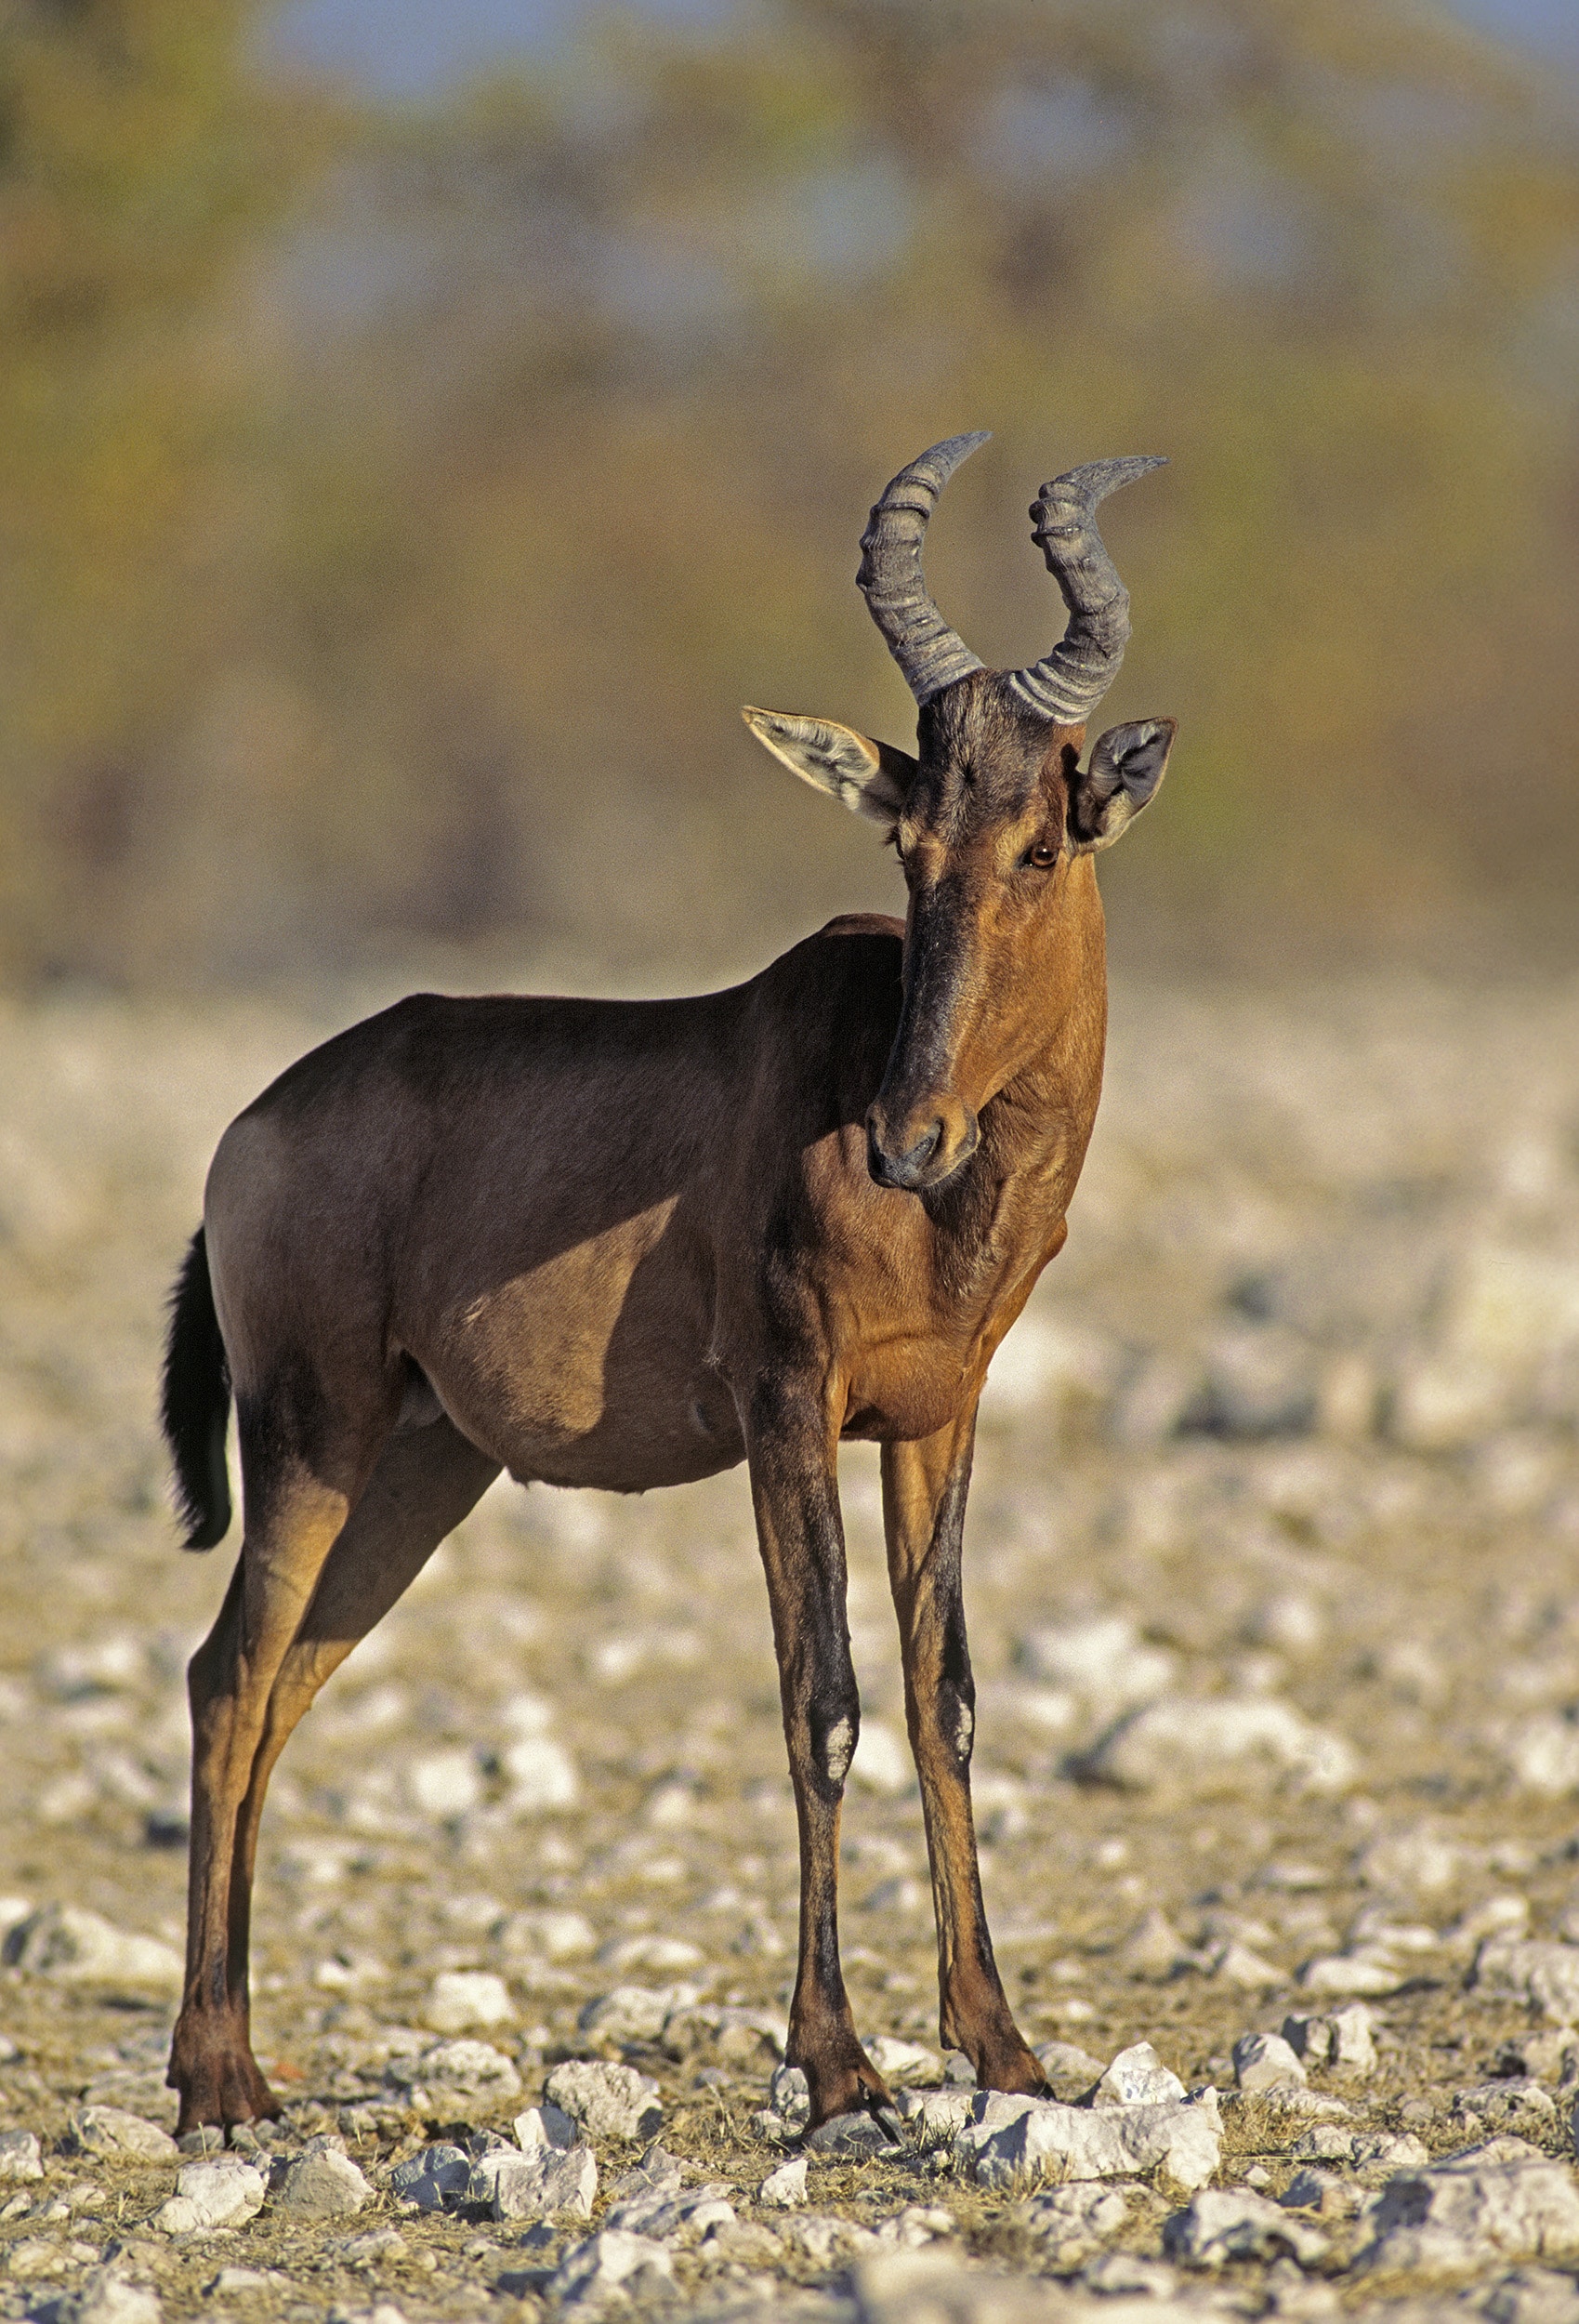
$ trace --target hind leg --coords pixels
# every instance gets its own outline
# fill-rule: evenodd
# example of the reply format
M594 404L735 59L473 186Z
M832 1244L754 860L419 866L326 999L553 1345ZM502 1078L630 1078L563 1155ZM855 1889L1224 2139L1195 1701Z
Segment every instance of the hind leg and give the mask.
M267 1786L285 1743L328 1678L391 1608L449 1533L465 1518L499 1472L501 1464L478 1450L444 1419L419 1433L392 1439L325 1565L316 1593L274 1684L245 1799L238 1816L233 1877L231 1978L245 1993L250 1909L258 1834Z
M187 1998L175 2034L169 2080L181 2094L180 2128L256 2119L280 2110L252 2056L249 2033L248 1967L251 1892L259 1822L269 1776L291 1732L330 1673L392 1605L443 1538L463 1519L499 1471L442 1419L428 1429L389 1439L364 1489L317 1562L307 1595L293 1595L290 1634L275 1656L261 1702L248 1691L244 1726L238 1721L224 1750L205 1751L210 1725L199 1717L198 1665L208 1659L203 1681L205 1705L226 1699L225 1674L236 1670L234 1641L238 1620L244 1617L246 1551L217 1627L193 1664L194 1753L193 1872ZM204 1790L230 1804L227 1821L213 1817L199 1842L199 1783L207 1772Z
M232 1877L238 1811L246 1791L272 1688L360 1484L349 1460L312 1462L283 1447L281 1418L244 1406L240 1413L247 1513L242 1551L216 1625L188 1667L192 1732L192 1774L186 1981L172 2048L169 2080L180 2093L179 2129L254 2118L278 2109L252 2058L246 2032L246 2000L230 1976L232 1913L239 1902Z
M249 2122L280 2110L253 2056L248 2021L248 1939L257 1834L270 1773L318 1688L388 1608L500 1472L444 1419L430 1428L388 1440L364 1489L311 1565L311 1588L284 1588L277 1561L259 1592L272 1603L267 1686L262 1685L262 1657L238 1653L246 1619L246 1547L218 1620L192 1663L192 1881L186 1994L169 2057L169 2081L181 2096L181 2130L207 2122ZM302 1579L312 1553L300 1547L293 1574Z

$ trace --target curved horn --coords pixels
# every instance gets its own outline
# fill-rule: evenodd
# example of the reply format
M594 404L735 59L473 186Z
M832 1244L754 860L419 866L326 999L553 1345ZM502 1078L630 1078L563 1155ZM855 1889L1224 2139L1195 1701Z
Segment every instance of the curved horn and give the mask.
M1063 724L1084 723L1116 677L1130 632L1129 599L1097 529L1095 508L1106 495L1167 462L1162 457L1145 456L1089 463L1045 483L1030 513L1049 570L1057 580L1071 615L1064 637L1050 654L1035 664L1009 674L1009 684L1021 699L1040 714Z
M927 592L920 553L927 525L943 486L958 465L990 438L988 432L961 434L932 446L893 478L874 508L861 543L862 557L856 579L873 616L919 706L924 706L936 693L983 665L944 621Z

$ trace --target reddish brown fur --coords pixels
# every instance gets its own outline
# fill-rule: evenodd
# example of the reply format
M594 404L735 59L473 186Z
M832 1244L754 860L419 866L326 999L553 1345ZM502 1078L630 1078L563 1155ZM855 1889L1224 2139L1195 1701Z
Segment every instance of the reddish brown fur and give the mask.
M787 2053L809 2076L813 2123L888 2096L857 2036L838 1968L836 1892L840 1798L860 1714L849 1648L836 1457L841 1437L880 1441L888 1555L938 1912L941 2038L968 2054L983 2086L1034 2092L1044 2080L1002 1993L981 1904L967 1787L973 1700L960 1594L961 1537L977 1401L993 1353L1058 1248L1099 1098L1106 1011L1102 915L1091 855L1068 844L1082 731L1048 729L980 671L929 705L910 773L897 835L911 891L908 919L839 918L735 990L671 1003L416 997L336 1037L293 1067L226 1131L209 1176L204 1220L213 1288L238 1405L246 1536L225 1610L191 1670L195 1746L189 1981L171 2060L184 2127L273 2111L247 2040L246 1926L258 1818L270 1768L316 1690L504 1466L518 1479L637 1491L748 1463L770 1602L802 1846L801 1948ZM941 1130L912 1189L875 1183L937 1127Z

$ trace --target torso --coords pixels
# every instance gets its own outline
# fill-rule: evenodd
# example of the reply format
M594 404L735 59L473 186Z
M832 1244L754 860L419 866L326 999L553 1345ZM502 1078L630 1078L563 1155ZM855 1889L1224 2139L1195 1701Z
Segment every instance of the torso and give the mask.
M520 1478L637 1491L708 1475L743 1458L735 1393L754 1367L800 1346L838 1433L877 1439L929 1436L978 1392L993 1352L1058 1247L1096 1095L1076 1089L1029 1168L1007 1167L1028 1130L1011 1104L984 1112L982 1146L954 1188L928 1200L874 1186L866 1170L863 1117L891 1041L899 997L900 931L893 922L836 923L735 992L664 1005L416 1000L340 1038L338 1069L313 1076L320 1051L276 1084L227 1138L270 1137L281 1151L276 1179L336 1182L319 1204L338 1238L378 1200L345 1159L385 1171L393 1147L408 1178L399 1231L368 1261L383 1279L380 1362L413 1359L460 1431ZM212 1244L225 1254L223 1147L211 1185ZM387 1140L367 1134L369 1111L389 1120ZM354 1135L334 1109L359 1108ZM323 1130L332 1162L312 1154Z

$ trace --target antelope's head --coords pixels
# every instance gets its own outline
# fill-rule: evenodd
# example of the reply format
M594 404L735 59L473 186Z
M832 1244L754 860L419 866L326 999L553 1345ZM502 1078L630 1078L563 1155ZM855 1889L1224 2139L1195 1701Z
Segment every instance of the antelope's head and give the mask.
M908 888L901 1015L883 1080L867 1117L869 1166L878 1184L919 1192L942 1183L976 1148L980 1110L1036 1055L1047 1030L1038 1001L1052 989L1070 884L1079 859L1112 844L1155 793L1165 772L1176 722L1151 719L1105 731L1080 766L1087 720L1116 675L1129 633L1128 598L1096 528L1098 502L1163 462L1146 456L1087 464L1045 484L1031 510L1034 533L1069 610L1065 635L1047 655L1026 669L990 671L944 622L927 592L920 558L927 522L951 472L988 438L967 433L937 444L895 476L872 511L857 582L919 706L915 756L830 721L746 708L747 726L794 772L882 825L898 851Z

